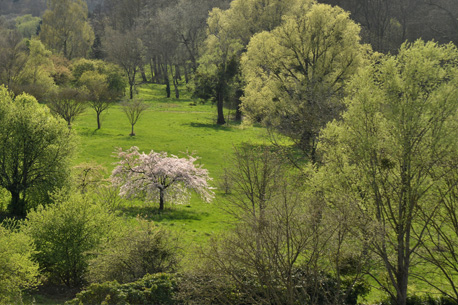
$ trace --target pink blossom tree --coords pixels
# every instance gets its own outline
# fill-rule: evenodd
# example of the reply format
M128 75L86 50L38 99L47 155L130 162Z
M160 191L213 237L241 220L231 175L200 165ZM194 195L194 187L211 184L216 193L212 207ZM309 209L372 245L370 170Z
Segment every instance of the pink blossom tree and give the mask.
M189 190L193 190L200 195L204 201L209 202L214 198L214 194L207 182L212 179L208 174L208 170L202 168L202 166L193 163L199 158L188 155L186 158L180 158L174 155L169 155L165 152L156 153L153 150L148 154L138 152L138 147L135 146L124 152L120 147L115 153L116 157L120 159L111 176L113 185L120 187L120 196L127 198L134 198L138 197L143 198L149 201L157 201L159 198L159 210L163 210L165 201L172 201L177 204L181 204L189 202L190 193Z

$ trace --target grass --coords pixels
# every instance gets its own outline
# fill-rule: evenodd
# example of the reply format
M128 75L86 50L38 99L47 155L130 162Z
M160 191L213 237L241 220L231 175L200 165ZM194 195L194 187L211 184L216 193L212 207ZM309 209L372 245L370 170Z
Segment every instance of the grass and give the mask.
M130 125L119 105L115 105L102 115L102 128L97 131L95 112L89 109L77 119L73 127L79 136L79 149L76 154L75 165L85 162L95 162L104 166L111 172L116 161L112 156L113 151L118 147L125 149L135 146L139 147L140 151L165 151L171 154L182 155L186 152L192 152L201 158L197 161L208 170L215 186L225 166L229 166L227 157L232 154L233 147L243 142L266 143L266 131L259 127L245 127L235 123L221 126L216 124L216 108L209 103L192 106L193 102L189 93L183 90L180 99L170 98L164 98L165 92L164 86L152 85L143 85L139 90L137 97L144 100L150 106L143 115L135 126L136 136L129 136L130 130ZM187 245L204 244L209 237L222 231L227 227L226 221L227 217L221 210L225 203L225 195L220 191L216 190L216 197L213 203L203 203L198 196L193 195L190 204L185 206L174 206L169 203L161 214L156 208L157 204L137 201L128 202L122 207L122 211L126 217L135 217L141 215L161 225L166 226L179 233Z

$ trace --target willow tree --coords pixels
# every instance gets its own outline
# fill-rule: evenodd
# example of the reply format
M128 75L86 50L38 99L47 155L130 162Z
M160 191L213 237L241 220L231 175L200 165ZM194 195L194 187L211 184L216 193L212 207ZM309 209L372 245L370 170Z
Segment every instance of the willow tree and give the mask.
M323 165L322 169L323 184L327 186L326 198L330 204L336 205L343 200L356 206L360 213L359 219L363 219L367 225L360 228L365 241L384 267L385 273L375 270L371 275L392 298L395 304L405 305L411 266L415 251L418 247L432 245L424 242L429 227L439 211L443 210L451 179L455 179L452 184L457 186L456 166L458 127L458 49L451 44L442 46L432 42L417 41L413 44L403 44L397 56L385 56L376 63L367 66L354 78L349 86L349 97L344 100L348 109L343 116L343 120L330 123L323 132L322 145L319 150L323 155Z
M253 121L261 121L267 126L291 138L315 161L315 152L319 131L328 122L337 117L343 108L340 100L343 95L344 82L354 74L364 61L364 54L369 50L360 43L360 27L350 19L349 14L340 8L322 4L312 4L304 1L299 6L295 14L285 17L283 23L272 31L259 33L251 39L247 51L242 60L242 68L246 84L242 107L245 114Z

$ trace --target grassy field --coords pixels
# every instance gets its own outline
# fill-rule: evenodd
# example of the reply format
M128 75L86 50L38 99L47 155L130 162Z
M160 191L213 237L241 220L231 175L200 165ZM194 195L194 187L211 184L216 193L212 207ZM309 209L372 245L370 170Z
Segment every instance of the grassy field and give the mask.
M135 126L136 137L129 136L130 130L130 124L118 104L103 114L102 128L97 131L95 112L91 109L87 109L85 113L77 119L74 125L75 130L80 137L79 149L76 154L75 165L85 162L95 162L107 168L109 174L114 167L116 160L112 155L113 151L118 147L125 149L135 146L139 147L140 151L165 151L172 154L181 155L186 151L193 152L200 157L198 161L208 170L213 180L212 184L216 186L224 167L230 166L227 161L235 145L245 142L266 142L266 131L259 127L243 127L235 123L221 126L215 124L216 116L216 108L210 103L193 105L188 92L183 90L181 99L169 98L164 98L165 90L163 86L143 85L139 90L138 98L142 99L151 106L143 115ZM167 204L165 213L157 214L156 203L146 203L138 201L125 202L122 209L126 216L131 217L142 215L158 223L169 227L179 234L185 243L189 242L195 244L205 243L209 236L221 231L226 227L227 216L222 212L221 208L225 202L225 195L220 191L216 189L216 197L213 203L208 204L201 201L198 196L192 196L190 205L182 206Z

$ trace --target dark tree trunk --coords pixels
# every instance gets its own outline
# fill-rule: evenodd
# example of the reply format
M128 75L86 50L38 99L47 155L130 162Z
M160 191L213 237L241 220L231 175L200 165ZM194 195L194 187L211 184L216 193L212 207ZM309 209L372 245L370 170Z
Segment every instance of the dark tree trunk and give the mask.
M130 83L130 99L133 99L133 85L134 84Z
M164 82L166 86L166 97L169 98L170 98L171 94L170 81L168 74L168 71L167 64L164 64L162 67L162 71L164 74Z
M165 193L164 195L165 191L164 189L160 189L160 201L159 210L161 210L161 212L164 208L165 200L164 201Z
M148 82L145 72L144 67L142 66L140 66L140 69L142 80L145 84L146 83Z
M98 112L96 113L97 123L97 129L101 129L101 123L100 116L100 112Z
M12 215L17 216L22 218L26 216L26 204L24 200L20 198L20 192L16 191L10 191L11 195L11 201L8 207L8 209Z
M131 131L130 136L135 136L134 128L134 124L131 124Z
M241 98L243 94L243 90L239 89L236 93L236 107L235 105L236 110L235 117L235 121L241 121L242 119L242 113L240 108L241 106Z
M219 89L217 93L217 124L222 125L226 123L224 116L223 108L224 102L224 95L221 88Z
M188 84L189 82L188 68L187 64L184 64L184 69L185 83Z

